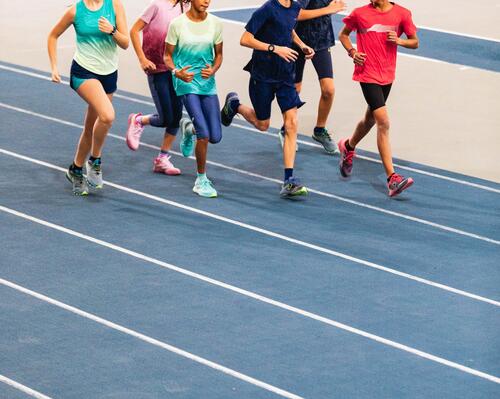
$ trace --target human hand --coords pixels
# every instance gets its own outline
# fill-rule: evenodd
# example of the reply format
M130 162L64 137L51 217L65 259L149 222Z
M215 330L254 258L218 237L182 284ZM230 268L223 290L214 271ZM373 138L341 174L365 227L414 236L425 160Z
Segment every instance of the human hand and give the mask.
M277 55L283 59L288 62L296 61L298 57L298 52L290 48L282 46L275 46L275 50L274 51Z
M399 45L400 43L400 39L397 34L397 32L393 31L388 31L387 34L387 41L394 44Z
M307 46L302 47L302 51L304 54L306 59L311 59L314 57L315 53L314 49L306 45Z
M107 34L111 34L114 29L114 26L103 16L101 16L98 21L98 27L100 31Z
M140 65L144 72L151 72L156 70L156 66L153 62L146 58L140 60Z
M353 58L353 62L357 65L361 65L360 66L364 65L366 58L367 57L365 53L357 52L355 52L352 58Z
M53 68L51 74L51 81L55 83L59 83L61 82L61 78L57 69L58 68Z
M347 5L341 0L332 0L328 6L327 7L330 14L334 14L339 12L344 11L347 9Z
M181 69L176 71L175 76L183 81L187 83L189 83L193 80L194 76L194 73L192 72L186 72L192 67L190 66L186 66Z
M201 75L203 79L209 79L215 73L213 68L212 65L208 64L206 64L206 68L202 69L201 71Z

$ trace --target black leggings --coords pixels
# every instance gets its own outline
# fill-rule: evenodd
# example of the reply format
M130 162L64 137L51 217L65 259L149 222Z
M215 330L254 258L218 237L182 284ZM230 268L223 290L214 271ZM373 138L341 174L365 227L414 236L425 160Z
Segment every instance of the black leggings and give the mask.
M371 111L373 111L386 105L387 100L393 83L386 85L381 85L373 83L365 83L361 82L360 84L366 101Z

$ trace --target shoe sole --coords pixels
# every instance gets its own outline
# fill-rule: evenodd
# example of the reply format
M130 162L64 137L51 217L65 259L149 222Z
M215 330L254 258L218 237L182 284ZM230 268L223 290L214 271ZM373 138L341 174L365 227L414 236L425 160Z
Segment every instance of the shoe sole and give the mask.
M334 151L329 151L324 145L322 141L321 141L313 135L314 136L311 136L313 140L321 144L322 145L324 150L327 154L332 155L340 154L340 151L337 149L332 150Z
M308 191L307 188L303 187L301 190L293 194L285 193L287 194L281 194L280 192L280 197L283 198L293 198L297 197L306 196L308 195Z
M126 134L126 143L130 150L135 151L140 147L138 146L136 147L132 145L129 136L129 128L132 122L132 118L134 115L135 114L130 114L128 118L128 126Z
M206 195L204 195L199 192L194 188L193 187L193 192L200 196L204 198L216 198L218 195L217 194L208 196Z
M413 179L409 178L407 179L407 183L403 186L399 188L395 191L391 193L392 192L389 192L389 196L392 197L394 197L398 195L404 191L412 186L414 182Z
M158 169L158 170L154 168L153 171L155 173L163 174L171 176L176 176L181 174L181 171L171 171L160 169Z

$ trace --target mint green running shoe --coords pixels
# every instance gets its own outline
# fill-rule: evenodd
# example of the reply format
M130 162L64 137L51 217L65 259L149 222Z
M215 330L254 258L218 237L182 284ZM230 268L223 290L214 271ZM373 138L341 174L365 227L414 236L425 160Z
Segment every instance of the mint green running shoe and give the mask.
M217 192L214 187L212 182L206 177L197 177L192 191L203 197L209 198L213 198L217 197Z
M194 146L194 127L190 119L186 118L182 118L180 122L180 130L182 135L180 143L180 151L184 157L189 157L193 154Z

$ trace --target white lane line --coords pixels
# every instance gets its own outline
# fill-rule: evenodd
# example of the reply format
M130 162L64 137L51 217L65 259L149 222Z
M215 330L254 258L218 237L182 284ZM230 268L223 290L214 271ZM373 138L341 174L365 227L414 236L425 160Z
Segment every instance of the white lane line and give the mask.
M450 177L403 165L396 163L393 165L401 169L410 171L424 175L480 189L493 192L500 194L500 189L496 189L491 187L475 183L460 179ZM48 81L52 80L48 76L0 64L0 69ZM156 106L153 102L135 98L130 96L118 94L114 94L114 97L126 100L132 102L154 107ZM233 122L231 126L254 132L260 134L277 137L277 133L262 132L250 126ZM319 148L323 148L318 144L298 139L297 142L304 145ZM356 155L358 158L381 164L379 159L367 156ZM63 80L62 84L69 85L69 82ZM410 55L413 57L418 57L416 56Z
M487 242L493 244L500 245L500 241L484 236L443 225L423 219L400 213L364 203L333 194L313 189L309 189L310 192L323 196L361 207L404 219L410 221L422 224L449 232ZM0 106L8 109L65 125L82 129L84 126L63 120L16 107L0 102ZM207 164L215 166L249 176L255 177L264 180L279 184L283 184L280 180L268 177L215 162L207 160ZM122 141L126 140L121 136L109 133L108 136ZM142 146L159 150L159 147L143 143ZM174 155L183 156L175 151L171 151ZM189 158L195 159L193 156Z
M144 255L90 236L75 231L0 205L0 211L13 215L44 226L90 242L136 258L214 285L253 299L320 322L348 332L388 346L464 372L470 374L489 380L496 383L500 383L500 378L485 373L431 354L414 348L339 322L319 315L258 294L190 271L179 267ZM6 280L0 279L0 283L16 289L18 286ZM23 288L22 292L28 291L33 292ZM47 298L40 294L37 295Z
M378 270L404 278L462 296L500 307L500 302L492 299L481 296L413 275L358 258L290 237L232 219L202 210L133 189L107 181L105 181L105 184L116 189L161 203L204 216L271 237L298 245L310 249L347 260L363 266ZM4 154L45 167L65 173L66 169L55 165L19 154L0 148L0 154Z
M70 312L84 318L88 319L112 329L134 337L143 341L171 352L200 364L216 370L240 380L266 390L282 397L292 399L303 399L302 397L254 378L224 366L179 348L141 333L93 314L54 299L11 282L0 278L0 284L8 287Z
M43 394L35 390L15 381L1 374L0 375L0 382L10 386L34 398L39 399L51 399L50 397Z

